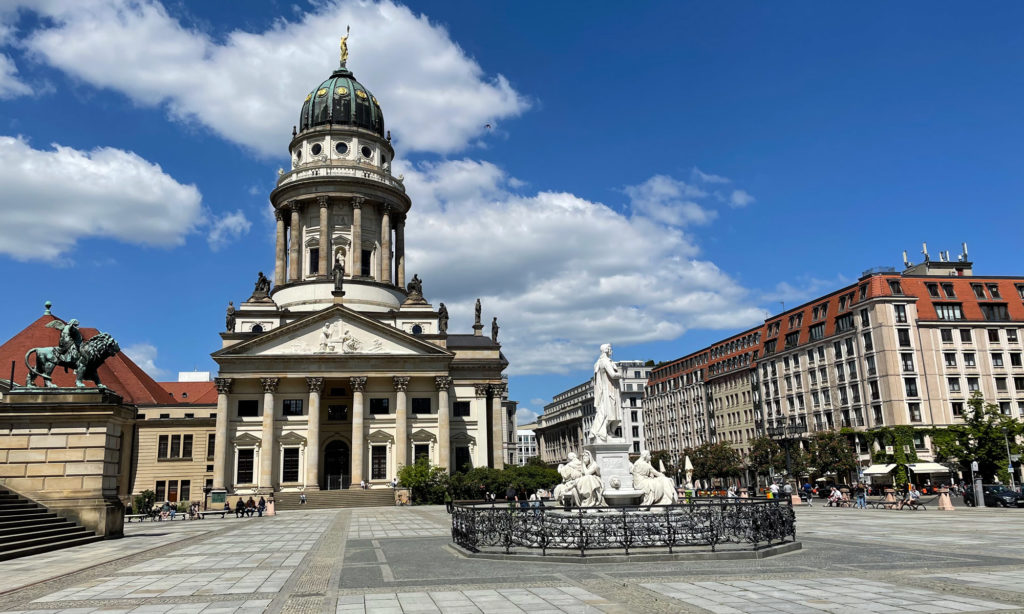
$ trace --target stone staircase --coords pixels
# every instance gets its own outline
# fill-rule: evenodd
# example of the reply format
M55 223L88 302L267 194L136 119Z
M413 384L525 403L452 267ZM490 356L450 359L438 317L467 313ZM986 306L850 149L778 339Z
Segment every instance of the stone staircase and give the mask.
M384 488L363 490L357 489L311 491L306 493L308 502L304 505L300 505L300 492L278 492L274 494L276 510L304 510L364 507L394 506L394 491L390 488Z
M90 543L103 538L84 528L49 511L45 507L24 498L4 488L0 488L0 561Z

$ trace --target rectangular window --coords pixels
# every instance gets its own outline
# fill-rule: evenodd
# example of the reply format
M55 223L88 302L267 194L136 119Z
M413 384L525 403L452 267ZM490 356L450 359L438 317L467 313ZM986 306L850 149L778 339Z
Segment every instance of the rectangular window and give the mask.
M959 378L947 378L949 391L952 393L957 393L961 392L961 386Z
M282 463L282 482L289 483L295 483L299 481L299 448L295 447L283 448Z
M375 445L371 447L371 479L376 480L383 480L387 479L387 451L386 446L380 445Z
M330 404L328 406L327 417L328 421L343 421L348 419L348 406L343 404Z
M879 390L878 381L872 381L869 383L869 387L872 400L879 400L880 395Z
M155 482L155 496L156 502L166 501L166 481L160 480Z
M207 451L207 459L210 460L214 459L215 455L216 447L216 435L213 433L208 434Z
M1003 377L995 377L995 384L997 392L1007 392L1007 378Z
M910 333L908 329L897 329L897 333L898 341L900 347L911 347Z
M253 484L254 449L239 449L237 452L237 467L236 484Z
M1004 367L1003 357L1003 353L992 353L991 355L992 363L993 367Z
M959 320L963 319L961 304L957 303L935 303L934 305L936 312L937 318L941 320Z
M415 462L422 458L429 460L429 444L414 444L414 454L413 456Z
M843 364L837 364L835 368L836 372L837 381L841 382L845 381L845 377L844 368Z
M190 480L182 480L180 483L180 501L189 501L191 497L190 486Z
M413 397L411 400L411 410L413 414L431 414L431 399L428 397Z
M187 459L192 459L193 435L187 434L182 436L182 442L181 457Z
M873 418L874 425L878 426L880 425L884 425L883 413L882 408L879 404L872 406Z
M364 277L371 277L371 266L372 250L365 250L361 250L361 260L360 275Z
M169 480L168 483L167 501L174 503L178 501L178 480Z
M864 346L865 351L873 351L873 345L872 336L870 332L866 332L863 334Z
M868 376L876 374L876 367L875 360L873 356L869 356L866 358L866 362L868 369Z
M799 332L794 332L792 333L788 333L785 338L785 347L788 349L794 347L798 344L799 336Z
M999 329L987 329L987 333L988 341L992 343L999 343L1000 339L999 333Z
M171 435L170 441L169 458L180 458L180 449L181 435Z
M863 327L868 327L870 324L869 311L866 309L860 309L861 325Z
M812 386L818 385L817 384L817 375L815 371L810 369L809 374L810 382Z
M975 353L964 353L964 365L968 367L976 367Z
M1002 298L999 291L997 284L987 284L987 288L992 299L1000 299Z
M948 352L943 354L944 358L944 362L946 367L956 367L957 365L956 356L956 352Z
M825 348L824 346L820 346L817 348L818 358L818 359L824 361L826 357Z
M453 416L458 417L470 417L470 401L455 401L453 404Z
M1009 328L1011 329L1006 329L1007 343L1017 343L1018 341L1017 333L1017 329Z
M845 332L855 328L854 318L852 313L848 313L836 318L836 332L839 333Z
M1000 413L1007 416L1011 415L1011 407L1010 402L1006 401L1000 401L999 403Z
M303 399L284 399L282 403L282 412L283 416L303 416Z
M960 338L962 343L972 343L973 339L972 337L972 333L971 329L965 329L960 329Z
M956 293L955 295L954 287L952 283L943 283L942 286L944 294L946 298L956 298Z
M967 383L968 391L972 392L980 391L979 378L975 377L967 377Z
M833 344L834 355L837 360L842 358L842 344L838 341L834 341Z
M470 451L468 446L459 446L455 448L455 468L460 471L465 471L472 468L472 464L471 460Z
M846 355L849 357L853 357L854 353L854 338L849 338L845 340Z
M955 401L951 403L952 416L956 417L960 417L963 413L964 403L960 401Z
M1024 392L1024 377L1013 377L1015 391L1020 392Z
M157 459L163 459L168 458L168 447L169 439L168 435L160 435L158 438L158 450Z
M905 378L905 392L908 397L918 397L918 389L917 385L916 378Z
M912 353L901 353L900 356L902 368L903 372L910 372L914 371L914 362Z
M921 450L925 449L925 443L923 434L914 433L913 438L914 445L916 450Z
M370 414L374 415L389 414L389 398L370 398Z
M242 400L238 400L237 409L237 413L238 417L257 417L259 412L259 401L252 399L244 399Z
M319 248L310 248L309 251L309 267L308 267L310 275L315 275L319 273Z
M972 288L977 299L985 299L986 297L984 290L983 284L972 284Z
M901 304L893 305L896 323L907 323L907 318L906 309L905 305Z
M911 422L922 422L922 417L919 403L908 403L908 408Z
M929 283L926 284L930 297L935 298L940 298L938 283Z
M1009 316L1006 304L985 304L980 305L983 315L987 321L1005 321L1010 319Z
M903 291L900 282L897 280L889 280L888 284L890 288L891 293L894 295L903 295Z

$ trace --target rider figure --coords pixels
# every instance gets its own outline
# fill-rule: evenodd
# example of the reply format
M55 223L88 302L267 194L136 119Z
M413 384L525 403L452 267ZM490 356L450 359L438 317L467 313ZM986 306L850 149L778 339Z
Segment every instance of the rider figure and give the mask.
M78 327L79 323L77 319L71 319L64 327L61 332L58 348L58 363L65 363L73 365L77 364L80 354L80 349L83 339Z

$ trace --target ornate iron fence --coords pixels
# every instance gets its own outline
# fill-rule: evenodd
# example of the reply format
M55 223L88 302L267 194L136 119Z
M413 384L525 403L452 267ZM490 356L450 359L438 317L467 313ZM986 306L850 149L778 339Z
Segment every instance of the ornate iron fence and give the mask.
M795 515L791 506L779 500L757 499L725 499L721 500L694 500L689 503L665 506L633 506L590 508L567 510L552 507L524 508L493 503L457 504L452 512L452 539L458 545L472 552L495 548L510 552L515 547L538 549L545 555L549 549L578 550L581 557L591 550L621 549L627 554L633 549L667 548L669 553L680 547L707 546L713 551L721 544L733 544L739 549L752 549L789 539L795 541Z

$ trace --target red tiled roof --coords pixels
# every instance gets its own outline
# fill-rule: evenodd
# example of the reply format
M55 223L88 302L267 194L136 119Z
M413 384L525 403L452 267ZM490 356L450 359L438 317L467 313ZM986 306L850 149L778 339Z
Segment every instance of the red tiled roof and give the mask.
M177 401L164 389L121 351L104 362L98 370L98 374L103 384L121 396L125 402L140 405L173 404ZM59 339L59 330L45 326L58 318L51 315L44 315L0 346L0 369L5 379L10 376L10 364L14 363L14 381L21 386L25 384L28 373L24 358L27 351L32 348L57 346ZM73 387L75 383L74 373L57 367L52 375L54 383L63 387ZM83 339L88 339L99 333L97 329L80 327ZM36 385L42 384L41 378L36 378ZM86 382L86 386L93 387L92 382Z
M214 405L217 401L217 395L216 384L212 381L206 382L158 382L160 386L170 393L175 400L179 403L198 405Z

